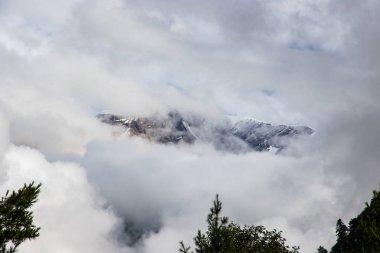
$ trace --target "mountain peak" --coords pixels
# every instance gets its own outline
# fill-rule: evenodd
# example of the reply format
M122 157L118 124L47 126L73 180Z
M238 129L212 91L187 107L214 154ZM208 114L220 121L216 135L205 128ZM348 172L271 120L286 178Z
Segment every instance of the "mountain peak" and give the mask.
M314 130L306 126L273 125L269 123L261 122L251 118L238 120L234 123L227 119L222 123L214 123L207 119L196 115L184 116L177 111L170 111L166 116L160 117L156 116L148 117L131 117L109 113L101 113L97 115L98 119L107 124L120 127L127 132L129 136L137 136L145 138L155 142L166 144L171 143L177 144L181 142L191 144L197 141L200 141L212 143L216 149L235 153L239 153L251 151L268 151L272 148L276 148L280 151L290 144L290 142L300 136L310 135L314 133Z

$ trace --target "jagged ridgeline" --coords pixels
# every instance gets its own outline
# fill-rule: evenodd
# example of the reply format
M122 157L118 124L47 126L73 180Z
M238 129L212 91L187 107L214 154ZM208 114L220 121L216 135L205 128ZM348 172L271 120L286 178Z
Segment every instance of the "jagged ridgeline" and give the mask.
M202 141L212 143L216 149L236 153L252 151L268 151L272 149L280 151L290 144L290 142L299 137L313 134L314 130L306 126L297 126L275 125L257 121L253 119L244 119L233 122L227 118L221 122L216 123L201 117L192 115L185 117L176 111L172 111L163 117L156 116L148 117L131 117L109 113L102 113L97 115L97 118L103 122L111 125L121 127L131 136L138 136L160 143L186 143L191 144L197 141Z

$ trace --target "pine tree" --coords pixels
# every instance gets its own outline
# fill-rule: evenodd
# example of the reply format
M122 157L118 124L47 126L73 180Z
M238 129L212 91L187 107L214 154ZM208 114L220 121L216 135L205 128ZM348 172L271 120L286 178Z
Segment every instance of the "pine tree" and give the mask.
M6 195L0 199L0 253L14 253L21 243L28 239L33 239L38 237L40 228L35 226L33 223L33 212L29 210L37 200L40 190L41 184L35 185L33 182L28 185L24 184L22 188L17 191L13 191L10 195L8 190Z
M207 233L203 233L199 230L194 240L195 242L195 252L198 253L275 253L298 253L299 247L293 247L291 248L285 244L286 240L281 235L281 231L268 231L264 226L250 226L246 225L242 227L233 223L229 223L228 218L221 216L222 204L219 200L218 194L216 197L207 219L208 227ZM180 242L180 247L179 251L182 253L190 253L190 247L186 247L183 242Z
M328 250L321 246L317 249L317 253L328 253Z
M380 194L378 191L374 191L370 204L366 203L366 206L362 212L355 218L351 219L348 227L339 219L337 223L337 240L336 244L332 248L331 253L380 253Z
M336 253L345 252L345 250L347 247L347 241L348 229L341 219L338 219L336 226L336 230L337 242L333 247L331 251L331 253Z

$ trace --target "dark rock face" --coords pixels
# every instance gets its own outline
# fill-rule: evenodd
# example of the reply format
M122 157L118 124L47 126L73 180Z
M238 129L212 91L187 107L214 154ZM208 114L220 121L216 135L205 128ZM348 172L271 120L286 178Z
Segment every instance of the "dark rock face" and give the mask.
M305 135L311 135L315 131L308 127L304 126L300 126L272 125L268 123L259 122L251 119L248 120L238 121L231 130L234 135L240 138L250 145L254 149L260 151L269 150L270 147L273 147L281 149L285 148L289 143L290 139L298 136Z
M268 123L259 122L252 119L241 120L233 124L228 120L222 123L214 124L206 119L192 115L186 118L176 111L172 111L165 117L127 117L119 115L104 113L97 115L97 118L103 122L115 126L120 126L127 131L130 136L138 136L160 143L173 143L177 144L182 142L191 144L197 141L202 141L212 143L216 149L236 153L248 152L252 150L259 151L268 151L271 147L276 148L280 151L286 147L291 141L300 136L310 135L314 133L314 130L306 126L298 126L272 125Z

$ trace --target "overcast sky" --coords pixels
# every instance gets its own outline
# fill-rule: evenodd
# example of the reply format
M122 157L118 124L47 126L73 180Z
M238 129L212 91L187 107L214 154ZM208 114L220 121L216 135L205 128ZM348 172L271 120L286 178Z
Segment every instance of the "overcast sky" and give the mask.
M181 239L190 245L198 228L205 229L207 212L216 193L220 194L226 215L238 223L262 225L282 230L290 245L301 245L301 252L314 252L319 245L331 246L335 241L335 221L341 217L346 223L361 210L379 184L380 140L380 63L379 0L237 0L233 1L135 0L1 0L0 6L0 191L2 195L9 189L15 189L30 181L43 182L41 196L34 209L37 225L42 226L40 238L21 245L20 253L82 252L123 252L131 253L176 252ZM174 146L159 145L125 135L115 139L110 128L97 121L94 115L104 110L125 114L144 116L167 112L172 109L199 114L215 120L223 116L250 117L275 124L308 125L317 131L312 137L293 144L283 155L269 153L225 154L206 144ZM127 235L122 232L125 222L146 231L137 246L124 245Z

